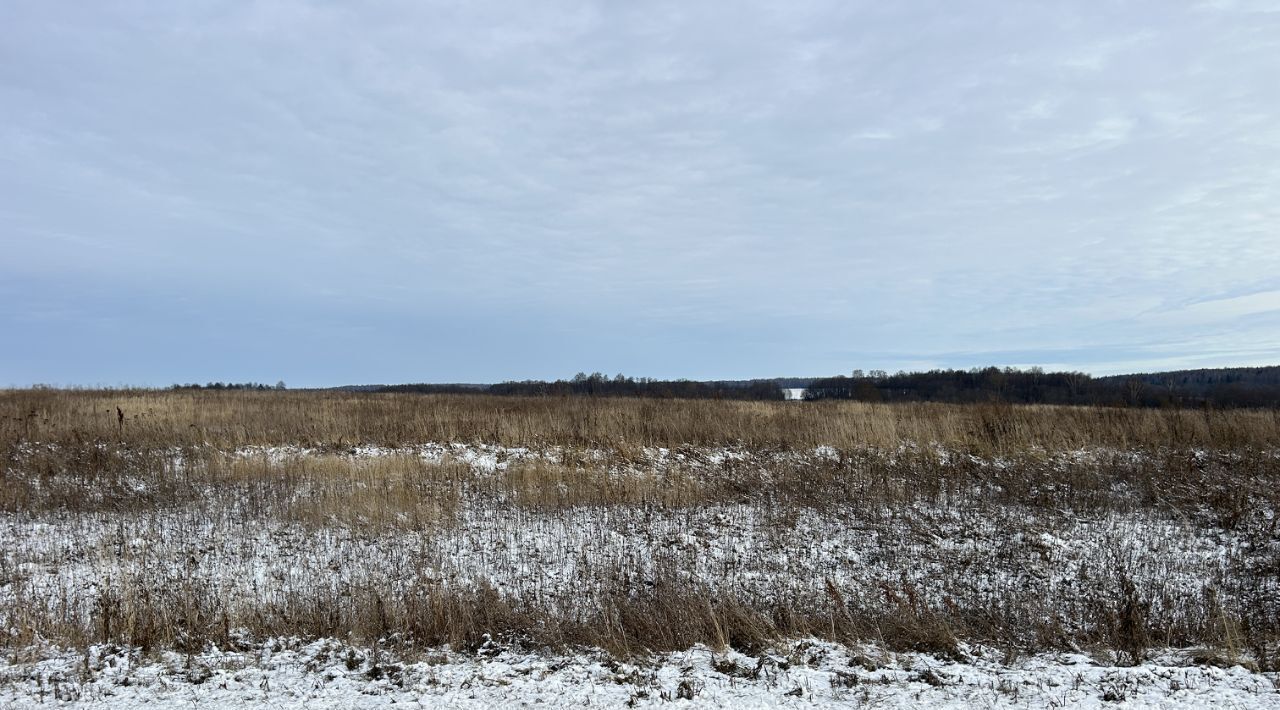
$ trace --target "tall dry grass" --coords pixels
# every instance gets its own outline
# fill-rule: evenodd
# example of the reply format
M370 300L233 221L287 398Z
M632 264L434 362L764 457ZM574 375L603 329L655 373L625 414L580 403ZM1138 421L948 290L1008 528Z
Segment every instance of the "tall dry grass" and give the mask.
M531 643L595 645L626 655L644 649L686 649L692 642L752 649L780 636L815 635L843 640L876 639L892 647L953 653L958 639L1001 640L1043 649L1098 643L1139 659L1148 643L1202 643L1230 650L1248 646L1259 663L1280 664L1280 623L1275 615L1279 556L1251 552L1280 548L1275 510L1280 508L1280 415L1273 411L1150 410L1032 406L762 402L282 392L0 391L0 512L21 524L70 517L90 528L122 520L159 521L179 509L198 535L242 536L279 521L314 529L353 529L393 550L404 530L446 534L467 508L505 518L620 506L678 520L700 506L740 505L760 515L758 525L786 528L801 510L822 510L880 531L931 538L927 514L896 516L919 505L940 515L1022 522L1008 537L1038 540L1042 525L1077 515L1101 519L1110 514L1173 517L1214 534L1247 540L1236 569L1210 601L1145 578L1142 587L1117 576L1110 596L1079 594L1079 599L929 600L905 580L870 589L843 588L825 578L826 596L779 597L766 604L736 597L732 589L713 592L676 563L643 582L629 566L599 573L613 585L591 591L590 614L548 607L547 599L506 597L488 585L445 584L424 569L411 572L409 587L375 579L341 590L322 569L285 592L266 582L250 603L233 604L205 586L190 566L160 564L130 579L96 578L92 600L71 587L52 592L28 583L31 570L18 556L0 556L0 589L33 590L29 596L0 599L3 645L14 646L48 638L75 644L103 642L194 650L208 643L235 645L240 629L256 636L326 636L474 647L498 635ZM347 455L354 445L406 447L427 442L485 443L544 452L486 472L449 458L427 459L407 452L373 457ZM284 445L315 449L305 454L235 450ZM711 460L705 447L727 446L746 455ZM679 453L655 463L653 446ZM75 564L87 551L72 550L66 564ZM1064 617L1077 622L1069 632L1057 628Z
M509 446L596 446L615 447L737 444L756 449L818 446L894 448L908 441L988 454L1105 447L1120 449L1181 448L1273 448L1280 445L1280 412L1269 410L1231 410L1141 409L997 405L877 404L854 402L760 402L594 398L538 398L291 391L279 392L9 390L0 392L0 445L18 442L112 441L137 447L210 445L221 448L281 444L340 448L356 444L399 445L427 442L484 442Z

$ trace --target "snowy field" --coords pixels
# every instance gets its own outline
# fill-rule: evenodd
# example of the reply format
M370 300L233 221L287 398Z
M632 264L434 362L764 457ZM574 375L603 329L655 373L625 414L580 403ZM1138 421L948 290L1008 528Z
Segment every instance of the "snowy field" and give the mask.
M1277 674L1262 671L1246 632L1278 614L1280 581L1271 569L1280 557L1274 510L1186 504L1173 484L1148 491L1132 480L1144 464L1136 453L1088 451L1039 456L1033 463L959 457L944 451L853 453L829 449L754 451L730 448L618 451L427 444L400 448L355 447L336 452L284 447L244 448L195 460L179 450L148 459L149 469L102 479L80 491L28 450L32 500L79 493L80 510L49 506L0 516L0 618L8 629L7 666L0 670L0 706L21 708L61 702L96 707L380 707L384 705L442 707L552 706L831 707L1280 707ZM610 654L580 644L547 644L548 627L598 628L638 601L663 610L665 588L710 601L690 619L709 626L710 644L644 653L620 630ZM412 626L411 621L440 612L439 598L468 594L520 621L519 634L481 643L452 627L478 624L474 615ZM937 460L932 487L919 491L893 462L909 455L911 465ZM650 630L648 637L679 644L696 637ZM1101 483L1079 477L1095 468L1111 471ZM755 614L737 630L733 615Z
M1164 654L1136 667L1116 667L1082 654L1040 655L1010 662L993 649L963 647L964 660L942 660L926 654L885 653L872 646L855 649L813 639L779 646L774 653L747 655L732 651L717 653L704 647L655 656L640 663L617 661L600 654L552 655L520 653L483 647L473 654L428 653L413 661L353 649L333 640L306 642L272 641L251 651L213 652L189 656L169 652L145 661L126 651L96 646L81 654L46 654L44 658L15 663L0 671L0 705L16 709L64 705L109 708L269 707L276 708L421 707L480 708L507 707L698 707L715 708L834 707L962 708L983 707L1111 707L1280 708L1280 679L1276 674L1200 665L1176 654Z

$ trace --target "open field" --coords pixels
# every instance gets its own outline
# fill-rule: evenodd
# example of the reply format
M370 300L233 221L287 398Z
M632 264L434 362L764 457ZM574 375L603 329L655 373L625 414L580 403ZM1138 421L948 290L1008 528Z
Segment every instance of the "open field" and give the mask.
M986 453L1020 453L1032 450L1200 448L1211 449L1280 447L1280 410L1186 410L997 405L875 404L856 402L816 402L800 407L788 403L691 400L554 398L284 391L280 392L195 392L18 390L1 392L3 441L111 441L138 447L210 446L226 450L242 446L287 444L339 448L360 443L392 446L430 442L479 442L507 446L549 445L599 447L740 445L750 448L775 447L898 448L903 442L932 443L949 449ZM123 426L117 418L117 407L124 415Z
M1280 651L1280 419L1275 411L1227 411L387 395L292 392L71 392L22 390L0 393L0 640L10 664L0 676L0 700L19 705L47 697L127 704L174 683L188 696L251 704L273 686L319 702L351 691L388 701L416 693L479 706L603 686L597 702L663 702L690 695L708 704L810 702L1038 704L1229 700L1244 706L1275 706Z

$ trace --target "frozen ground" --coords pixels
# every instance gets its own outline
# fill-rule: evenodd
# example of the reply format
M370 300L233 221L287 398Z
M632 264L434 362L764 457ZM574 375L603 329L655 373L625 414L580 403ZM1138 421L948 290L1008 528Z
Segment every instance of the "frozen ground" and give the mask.
M275 708L426 707L438 708L551 707L704 707L709 708L842 707L945 708L1002 707L1159 708L1280 708L1280 681L1275 674L1254 673L1244 669L1189 665L1179 654L1167 653L1139 667L1115 667L1081 654L1042 655L1006 663L995 650L969 647L963 663L917 654L884 654L870 647L854 650L821 641L794 642L763 655L718 654L704 648L656 656L642 663L620 663L597 654L543 655L482 648L478 654L424 653L412 662L350 649L335 641L296 642L274 641L254 650L186 656L170 653L156 659L98 646L83 654L42 654L44 658L14 663L0 670L0 706L13 709L64 706L104 708L270 707Z
M33 600L56 600L58 612L90 616L103 593L142 588L200 590L234 617L288 599L345 599L371 587L397 594L416 589L491 587L507 598L524 600L562 615L587 613L620 584L636 587L663 581L694 585L760 608L782 600L799 610L826 609L833 584L853 614L891 614L903 599L980 614L995 612L1016 624L1051 623L1067 634L1087 633L1098 612L1116 608L1119 572L1138 583L1149 602L1148 617L1156 627L1185 627L1215 613L1203 596L1208 587L1227 602L1242 595L1280 596L1280 580L1265 579L1265 587L1240 588L1241 573L1276 558L1273 511L1258 514L1271 530L1264 538L1247 525L1225 530L1152 505L1081 511L988 502L985 490L895 505L777 505L761 490L742 501L683 506L641 505L523 506L499 493L463 496L445 520L428 525L394 519L362 524L323 518L290 519L290 512L310 504L315 482L302 479L280 490L222 489L179 505L83 513L0 514L0 537L13 542L0 551L0 605L21 607ZM646 452L642 462L610 476L644 475L678 466L707 477L752 456L759 466L814 465L832 453L821 450L802 455L747 453L729 450ZM476 481L496 475L515 461L562 454L430 444L412 452L432 462L461 461ZM298 449L242 450L238 456L283 461L313 455ZM349 452L358 461L396 453L367 447Z
M1140 592L1145 622L1170 634L1203 635L1206 627L1223 629L1223 645L1238 644L1239 631L1222 609L1248 606L1263 615L1280 613L1280 578L1266 571L1280 557L1274 510L1256 510L1232 525L1136 495L1118 477L1103 506L1068 508L1043 502L1071 498L1032 491L1025 503L997 501L1003 462L991 461L944 496L901 496L893 505L851 499L825 504L778 503L766 486L732 499L687 504L530 504L519 497L532 491L493 483L520 461L606 468L608 475L664 484L687 477L732 477L747 470L821 472L840 453L826 448L803 452L647 449L633 454L430 444L403 451L361 447L342 453L355 462L406 457L462 468L461 496L428 523L410 515L367 521L342 506L370 499L378 510L406 504L398 489L372 490L373 482L334 483L329 473L283 473L270 488L253 479L190 484L172 503L134 505L128 496L149 496L165 477L184 476L180 459L170 471L127 478L112 504L0 514L0 622L13 628L58 625L97 632L102 609L142 592L235 620L266 616L270 625L308 605L327 608L377 596L377 603L445 589L487 589L560 618L587 617L618 592L674 581L761 610L781 602L802 613L832 613L873 620L928 607L1007 629L1009 646L1088 648L1105 644L1121 610L1121 585L1130 579ZM597 653L542 655L491 646L476 653L425 651L398 659L334 641L247 641L238 650L181 655L95 645L86 652L60 651L27 631L9 631L8 665L0 668L0 708L68 702L97 707L415 707L585 706L796 707L1280 707L1276 675L1190 662L1192 652L1153 651L1139 667L1118 667L1110 653L1005 657L1003 651L969 646L962 662L868 648L855 652L817 639L788 645L770 656L718 655L704 649L655 656L647 663L620 664ZM241 449L233 456L288 466L319 454L300 448ZM1077 461L1116 453L1080 452L1064 456ZM63 485L56 475L44 475L38 486ZM351 495L326 508L323 495ZM873 479L876 485L902 488L902 481Z

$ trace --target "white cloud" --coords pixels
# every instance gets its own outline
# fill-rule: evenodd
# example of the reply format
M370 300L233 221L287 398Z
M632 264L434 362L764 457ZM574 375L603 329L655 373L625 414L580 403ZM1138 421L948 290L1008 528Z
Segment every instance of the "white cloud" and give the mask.
M1162 362L1239 353L1253 358L1280 338L1269 312L1239 293L1275 293L1280 271L1280 142L1272 120L1280 106L1269 82L1280 72L1279 21L1234 3L1210 13L1158 3L1056 7L980 2L963 13L923 13L906 5L826 2L751 6L673 2L639 5L567 0L549 5L392 3L375 8L295 0L283 3L142 6L94 5L69 14L38 2L0 9L0 162L0 243L7 255L0 277L50 299L38 312L96 315L106 306L89 285L108 283L142 301L232 318L228 293L245 291L307 333L334 319L431 334L451 322L493 322L505 313L560 339L529 346L547 359L525 366L516 356L458 341L439 355L442 371L421 372L411 339L394 372L364 374L335 361L315 365L321 379L472 379L553 375L581 368L572 352L599 359L592 367L649 374L726 376L843 371L850 353L897 353L902 361L940 363L954 353L1048 352L1079 343L1081 362ZM0 361L9 372L65 381L37 351ZM147 333L157 314L125 303L111 307L125 333ZM687 371L646 371L672 345L686 344ZM0 307L0 326L36 310L13 298ZM119 363L65 363L99 382ZM31 332L48 352L72 341L67 333ZM784 344L754 338L761 329L788 333Z
M1262 313L1280 312L1280 289L1238 296L1201 301L1185 306L1176 314L1197 323L1220 322L1230 319Z

